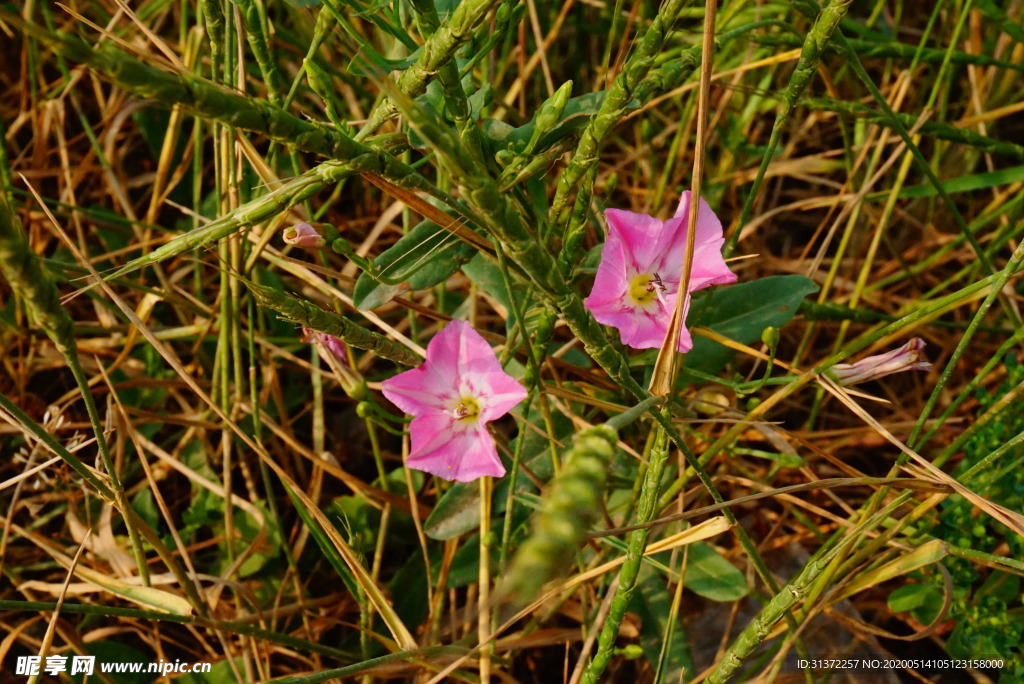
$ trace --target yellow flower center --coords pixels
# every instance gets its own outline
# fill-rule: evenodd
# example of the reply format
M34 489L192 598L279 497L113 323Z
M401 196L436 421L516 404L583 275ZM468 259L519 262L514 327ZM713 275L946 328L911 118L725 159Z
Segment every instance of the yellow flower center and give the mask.
M467 423L472 423L478 420L480 413L480 407L478 402L472 396L466 396L461 399L456 406L453 412L455 417L462 422Z
M652 283L653 277L648 274L640 274L633 278L628 291L630 298L638 305L646 305L653 301L657 295L656 291L658 286L656 283Z

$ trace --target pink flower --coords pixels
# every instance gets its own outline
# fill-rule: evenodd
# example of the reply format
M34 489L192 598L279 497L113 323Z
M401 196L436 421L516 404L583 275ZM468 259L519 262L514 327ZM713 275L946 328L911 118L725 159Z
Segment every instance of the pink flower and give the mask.
M686 227L691 192L684 191L674 217L664 222L648 215L613 209L605 211L609 231L592 291L585 304L597 321L617 328L623 343L637 349L659 347L664 341L678 292L686 247ZM684 319L689 306L689 293L714 285L734 282L738 277L728 269L721 252L724 241L722 225L705 200L701 199L698 212L696 240L690 281L684 311ZM684 325L680 333L678 350L684 352L692 348L692 340Z
M328 243L317 228L306 222L301 222L293 226L288 228L283 232L282 237L287 244L298 246L304 249L321 249Z
M837 381L841 385L847 386L873 380L891 374L911 370L932 370L932 365L923 354L925 343L921 338L913 338L901 347L883 354L867 357L853 364L835 364L829 372Z
M468 482L483 476L502 476L505 472L485 423L501 417L526 397L526 390L503 370L489 345L467 322L451 321L428 345L426 362L418 368L397 375L382 383L383 394L394 404L414 417L410 427L412 444L407 466L450 480Z

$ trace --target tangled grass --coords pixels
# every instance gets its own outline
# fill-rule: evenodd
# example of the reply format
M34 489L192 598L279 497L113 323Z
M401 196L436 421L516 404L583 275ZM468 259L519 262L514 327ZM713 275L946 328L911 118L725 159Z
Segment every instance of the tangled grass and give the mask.
M712 2L453 0L199 0L0 3L0 326L0 679L7 682L18 658L96 655L98 662L210 662L210 673L161 674L161 682L326 681L827 681L815 658L865 658L894 666L838 673L852 681L1024 681L1022 408L1024 331L1021 318L1024 8L1015 0ZM685 189L705 198L725 225L724 254L740 282L696 292L686 318L694 348L629 349L583 305L601 258L609 207L667 218ZM409 423L380 393L381 382L422 362L428 342L452 319L470 321L529 395L491 430L508 474L459 484L407 468ZM302 221L324 236L323 249L304 250L283 239ZM877 357L913 340L895 363L930 370L883 377ZM96 670L99 681L154 682L156 678ZM850 364L869 381L850 388ZM680 283L690 282L691 242ZM83 682L80 674L34 675Z

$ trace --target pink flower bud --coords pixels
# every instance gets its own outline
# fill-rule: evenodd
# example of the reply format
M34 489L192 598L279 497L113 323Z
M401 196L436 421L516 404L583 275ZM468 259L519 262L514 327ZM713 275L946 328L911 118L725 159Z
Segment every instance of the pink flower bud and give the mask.
M283 233L283 239L287 244L294 245L306 249L322 249L326 244L326 240L317 228L306 222L300 222L294 226L287 228Z
M313 330L309 328L303 327L304 340L315 344L317 343L330 352L337 360L346 365L348 364L348 358L345 344L339 339L331 335Z
M933 366L923 355L925 343L921 338L913 338L901 347L886 353L865 358L853 364L835 364L830 371L830 375L841 385L848 386L879 378L895 373L911 370L931 370Z

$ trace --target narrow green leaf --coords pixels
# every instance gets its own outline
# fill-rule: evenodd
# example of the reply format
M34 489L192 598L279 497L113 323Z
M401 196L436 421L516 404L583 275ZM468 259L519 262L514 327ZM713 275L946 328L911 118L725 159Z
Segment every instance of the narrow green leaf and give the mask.
M639 592L634 594L631 609L641 617L640 644L652 670L659 673L659 682L681 682L682 672L692 673L696 671L691 652L678 614L673 624L671 620L672 594L668 591L664 578L648 565L641 568L638 584Z
M405 291L426 289L442 282L453 275L475 255L475 249L432 221L424 220L373 261L379 280L376 280L366 273L360 274L353 292L353 302L358 309L365 310L372 309L382 305Z

